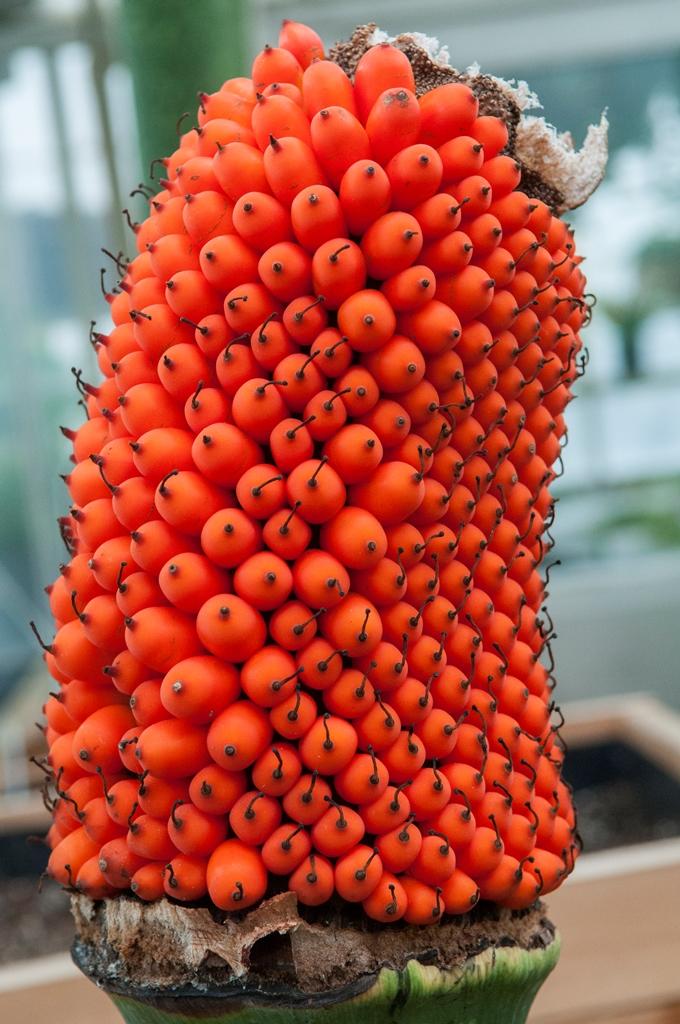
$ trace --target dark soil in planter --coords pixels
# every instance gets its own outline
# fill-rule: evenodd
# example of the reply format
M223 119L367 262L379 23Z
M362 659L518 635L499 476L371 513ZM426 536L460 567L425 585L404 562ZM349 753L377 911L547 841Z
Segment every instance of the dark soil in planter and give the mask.
M680 783L628 745L618 742L570 748L567 758L567 775L574 788L579 817L579 828L586 852L590 852L680 836ZM48 853L44 846L28 842L25 835L0 835L0 919L3 923L3 941L0 945L0 964L70 949L73 933L68 896L48 879L38 895L38 879L47 862Z
M40 875L47 863L48 851L44 845L30 840L24 834L2 834L0 838L0 920L3 924L3 940L0 944L0 964L8 963L67 950L72 940L73 926L69 908L69 897L59 887L46 880L39 894Z
M34 876L10 879L0 879L0 919L2 923L3 940L0 944L0 965L69 950L73 937L73 923L69 909L69 897L55 884L46 883L41 894L37 894L38 879Z
M566 760L566 774L574 789L579 827L586 853L680 836L680 781L669 775L634 748L621 742L608 742L603 744L570 747Z

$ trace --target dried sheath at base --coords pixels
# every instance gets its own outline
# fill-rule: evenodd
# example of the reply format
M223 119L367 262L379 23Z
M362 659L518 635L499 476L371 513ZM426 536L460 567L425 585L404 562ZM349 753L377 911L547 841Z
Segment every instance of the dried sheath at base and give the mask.
M290 897L282 894L250 913L245 922L217 924L205 910L191 910L164 903L144 907L127 899L94 905L84 897L73 897L77 934L73 957L84 972L110 994L128 1024L169 1024L173 1021L208 1021L212 1024L298 1021L360 1022L408 1024L465 1024L473 1018L481 1023L503 1020L504 1024L522 1023L539 986L555 965L560 941L540 907L527 913L479 911L434 928L368 931L332 915L312 922L302 921Z

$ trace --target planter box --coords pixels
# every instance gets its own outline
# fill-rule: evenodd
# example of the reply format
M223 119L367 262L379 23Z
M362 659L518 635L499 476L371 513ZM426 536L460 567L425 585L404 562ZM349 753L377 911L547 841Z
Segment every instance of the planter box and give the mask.
M547 900L550 912L562 935L563 947L559 965L539 994L530 1018L531 1024L677 1024L680 1020L680 973L676 964L680 947L680 914L672 910L680 890L680 836L583 854L569 882ZM564 709L568 723L562 731L576 762L584 763L586 749L620 743L666 774L670 786L680 786L680 718L651 697L633 696L624 698L578 702ZM81 976L66 953L0 967L0 1020L26 1024L45 1019L72 1024L120 1024L120 1017L106 996ZM0 802L0 833L44 828L46 814L36 803Z
M71 960L69 953L63 953L8 965L0 969L0 1019L7 1024L33 1024L49 1020L55 1024L121 1024L120 1016L106 995L83 977Z
M677 966L680 949L680 917L677 900L680 889L680 836L584 854L567 883L547 899L550 915L561 932L563 943L559 965L539 993L530 1019L532 1024L674 1024L680 1021L680 973ZM566 708L567 725L562 731L571 751L605 742L622 743L638 752L680 785L680 717L652 698L642 695L623 698L580 702Z

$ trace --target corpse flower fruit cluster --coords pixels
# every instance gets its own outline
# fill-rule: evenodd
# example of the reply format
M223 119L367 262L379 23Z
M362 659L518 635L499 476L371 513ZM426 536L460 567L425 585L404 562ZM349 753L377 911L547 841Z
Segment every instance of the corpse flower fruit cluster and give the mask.
M49 871L56 880L99 900L130 890L141 900L208 901L225 911L242 911L284 888L312 907L336 898L357 904L375 921L424 924L467 911L480 899L521 909L558 886L573 867L578 845L549 667L550 620L542 611L554 505L550 490L565 433L564 412L583 364L579 331L590 314L572 232L523 176L503 117L481 112L476 91L462 80L421 88L405 48L382 41L367 48L349 74L308 27L287 21L278 44L257 54L250 73L201 96L196 125L182 135L135 231L136 256L119 264L121 282L107 294L113 327L93 337L102 380L92 385L76 372L88 419L67 434L74 451L66 480L72 505L61 526L71 556L48 591L56 630L44 657L58 688L45 705L53 811Z

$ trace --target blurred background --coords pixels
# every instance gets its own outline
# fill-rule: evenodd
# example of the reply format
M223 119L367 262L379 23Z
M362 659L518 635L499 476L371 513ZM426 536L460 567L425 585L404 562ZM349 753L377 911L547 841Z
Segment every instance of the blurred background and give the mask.
M133 220L143 213L140 198L128 193L148 178L149 159L175 148L177 115L195 110L197 89L210 91L231 75L247 73L254 53L267 41L275 42L282 16L311 22L328 44L370 18L391 34L413 29L439 37L457 68L478 62L483 70L509 79L526 79L542 101L546 118L581 144L587 125L609 111L611 155L607 178L585 208L569 214L598 305L585 337L591 363L569 410L570 432L554 533L562 566L551 579L550 606L559 636L555 644L561 703L643 691L679 710L677 624L680 613L680 6L676 0L576 0L567 5L535 0L345 0L341 3L245 0L0 0L0 250L3 255L0 313L0 790L21 821L23 795L30 781L25 752L39 748L40 736L32 723L50 686L26 622L33 618L47 634L50 628L43 585L54 578L64 554L55 521L66 510L66 492L58 474L68 471L68 444L57 429L81 422L71 366L83 368L85 379L96 376L88 329L107 330L106 306L99 291L99 266L113 285L114 269L100 249L133 251L132 236L120 211L127 207ZM12 856L27 858L23 843Z

